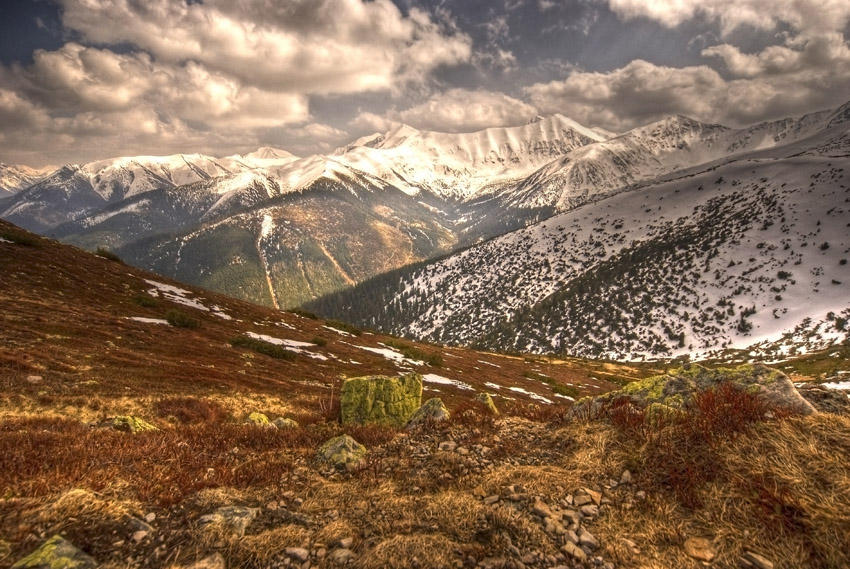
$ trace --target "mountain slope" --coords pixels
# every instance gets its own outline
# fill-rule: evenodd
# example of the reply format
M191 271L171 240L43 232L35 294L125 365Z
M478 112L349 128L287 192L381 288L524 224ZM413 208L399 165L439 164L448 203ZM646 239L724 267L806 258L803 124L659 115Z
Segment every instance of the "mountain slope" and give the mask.
M56 169L54 167L38 168L32 168L25 166L0 163L0 199L10 196L40 180Z
M850 315L850 225L850 181L844 171L848 164L848 123L839 122L809 138L785 146L758 151L702 170L696 169L602 199L435 262L379 278L350 291L309 304L311 310L416 338L482 346L493 349L637 359L690 353L701 358L729 347L742 348L757 344L756 353L777 358L792 349L811 349L847 338L846 320Z

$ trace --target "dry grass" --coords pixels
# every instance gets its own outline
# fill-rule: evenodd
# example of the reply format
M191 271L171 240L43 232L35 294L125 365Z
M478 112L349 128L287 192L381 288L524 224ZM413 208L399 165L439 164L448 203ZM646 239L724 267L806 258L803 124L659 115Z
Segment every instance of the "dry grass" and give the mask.
M382 541L366 553L360 556L357 561L357 566L366 569L379 569L408 567L422 569L442 569L449 566L453 558L453 553L460 545L441 535L419 534L397 535Z

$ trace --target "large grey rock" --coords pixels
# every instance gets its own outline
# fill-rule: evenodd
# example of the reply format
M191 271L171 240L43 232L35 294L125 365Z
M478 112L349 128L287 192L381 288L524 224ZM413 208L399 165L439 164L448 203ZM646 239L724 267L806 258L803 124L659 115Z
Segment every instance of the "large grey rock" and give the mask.
M362 464L367 453L367 448L348 435L341 435L327 441L319 448L318 453L319 459L326 464L340 470L351 470Z
M31 554L12 565L12 569L95 569L99 566L96 561L59 535L50 538Z
M341 413L343 424L366 424L375 423L396 426L403 426L421 406L423 387L420 374L411 373L400 377L371 376L347 379L342 386L340 396Z
M422 405L413 415L408 422L408 428L416 427L429 422L441 422L450 418L450 413L440 398L431 398Z

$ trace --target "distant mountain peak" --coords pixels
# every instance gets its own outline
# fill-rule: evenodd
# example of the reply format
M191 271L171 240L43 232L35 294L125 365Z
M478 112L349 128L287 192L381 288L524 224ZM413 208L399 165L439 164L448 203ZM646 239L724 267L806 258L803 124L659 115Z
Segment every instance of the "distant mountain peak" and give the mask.
M540 115L536 115L530 119L526 124L534 124L541 121L545 120L546 119L542 116Z

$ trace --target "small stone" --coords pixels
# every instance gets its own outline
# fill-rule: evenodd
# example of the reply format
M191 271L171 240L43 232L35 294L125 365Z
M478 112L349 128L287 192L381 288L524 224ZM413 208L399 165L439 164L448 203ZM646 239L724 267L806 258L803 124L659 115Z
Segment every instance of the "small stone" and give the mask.
M684 549L689 556L701 561L710 562L713 560L716 554L712 546L710 541L704 538L694 537L689 537L684 544Z
M198 520L200 524L218 524L229 529L234 533L240 536L244 535L246 528L255 518L258 509L240 506L226 506L217 509L215 512L203 516Z
M583 531L579 537L579 544L588 547L593 550L598 549L600 545L596 537L587 531Z
M353 536L339 539L335 542L334 546L345 549L349 549L353 546L354 540Z
M35 375L31 375L26 378L26 381L30 383L35 384L42 382L43 378L42 376Z
M588 495L581 495L575 497L573 502L576 507L580 507L589 504L594 500Z
M562 552L583 564L587 559L587 554L580 548L576 545L568 541L561 549Z
M619 481L619 484L623 485L624 484L630 484L632 480L632 474L629 470L625 470L622 474Z
M354 556L353 552L347 548L341 548L335 550L331 552L328 558L331 562L340 565L348 563Z
M548 505L544 502L538 499L534 503L531 508L531 512L534 514L544 518L548 517L552 517L552 512Z
M577 545L579 542L579 537L576 533L575 531L570 530L566 532L566 536L567 540L572 543Z
M144 516L144 520L148 523L152 523L156 518L156 514L152 512L150 512Z
M642 490L636 492L635 497L640 501L644 501L646 498L646 492Z
M593 503L597 505L600 505L602 497L601 493L591 489L585 488L585 492L589 495Z
M757 569L774 569L774 564L769 560L761 555L751 551L746 551L743 557L754 565Z
M592 517L597 517L599 514L599 507L595 505L586 505L581 507L580 511L583 516Z
M134 542L139 543L145 539L148 535L150 533L144 530L139 530L135 532L134 532L131 537Z
M468 456L470 451L467 448L463 447L459 447L458 449L457 447L457 453L462 456Z
M308 549L297 547L287 547L285 550L285 554L290 558L301 562L308 561L310 553Z
M276 501L270 501L270 502L266 504L266 509L272 511L277 511L279 507L279 503Z
M450 440L439 443L439 450L447 452L453 452L457 448L457 444L453 441Z
M299 427L299 423L294 420L289 418L279 417L272 422L273 425L279 429L296 429Z
M498 502L499 502L500 498L498 495L492 495L487 497L483 499L483 501L485 505L492 505Z
M215 553L198 561L191 565L186 567L186 569L226 569L226 565L225 560L221 553Z

